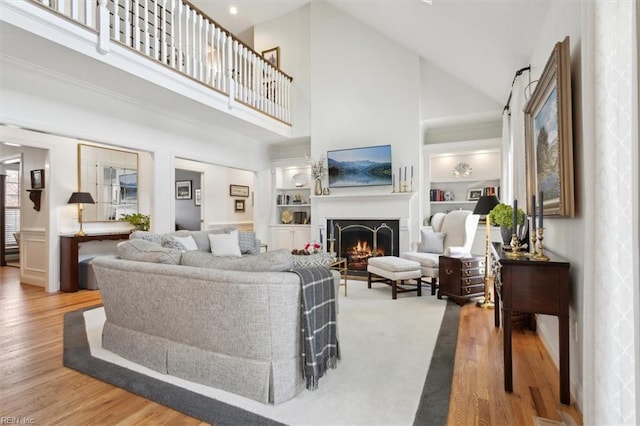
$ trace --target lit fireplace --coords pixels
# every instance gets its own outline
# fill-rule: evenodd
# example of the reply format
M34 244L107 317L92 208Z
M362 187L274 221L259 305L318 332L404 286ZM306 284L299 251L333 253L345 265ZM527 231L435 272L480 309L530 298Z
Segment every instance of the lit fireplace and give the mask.
M327 228L330 234L335 236L334 248L339 257L347 258L347 267L350 273L356 275L366 275L368 258L378 256L390 256L397 255L399 248L399 220L352 220L334 219L327 221Z

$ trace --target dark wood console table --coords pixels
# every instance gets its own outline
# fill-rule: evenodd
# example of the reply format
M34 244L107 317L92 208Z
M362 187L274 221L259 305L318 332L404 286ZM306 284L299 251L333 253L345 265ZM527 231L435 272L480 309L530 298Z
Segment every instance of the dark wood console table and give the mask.
M500 256L502 286L500 291L496 291L496 303L495 316L496 326L500 325L500 300L504 311L503 317L504 353L504 381L505 391L513 392L512 361L511 317L512 311L544 314L557 316L559 321L559 365L560 401L564 404L570 404L569 337L569 312L570 294L569 271L570 265L568 261L545 251L545 255L550 256L550 261L533 261L528 258L516 259L510 259L502 252Z
M66 292L74 292L78 291L78 277L79 273L78 258L79 244L84 242L106 240L125 240L129 238L130 233L120 233L98 234L81 236L71 235L64 235L60 236L60 290Z

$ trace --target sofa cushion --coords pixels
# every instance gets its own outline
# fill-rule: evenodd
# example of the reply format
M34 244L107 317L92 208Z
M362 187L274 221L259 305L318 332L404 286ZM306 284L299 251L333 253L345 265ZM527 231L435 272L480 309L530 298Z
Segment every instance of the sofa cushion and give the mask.
M418 250L419 252L430 253L442 254L444 251L444 244L445 234L440 232L434 232L427 230L421 230L421 242Z
M172 264L180 265L182 252L174 249L165 248L160 245L144 239L137 238L131 240L123 241L117 245L117 253L120 258L127 260L155 263Z
M192 236L198 247L198 250L209 252L211 251L210 243L208 235L213 234L221 234L228 233L237 229L236 227L232 226L224 226L220 227L214 228L204 231L196 231L182 230L165 234L168 236L177 236L181 237Z
M257 243L255 232L249 231L238 231L238 238L240 250L242 254L248 254L255 255L259 253L259 247Z
M415 261L419 263L423 267L434 268L438 268L439 262L439 254L434 253L416 252L405 252L401 254L402 259L403 258Z
M194 239L191 235L189 235L185 237L177 236L178 235L171 237L174 241L181 245L186 251L198 250L198 247Z
M205 268L229 270L249 272L277 272L290 270L293 266L293 256L286 250L276 250L252 256L243 256L242 258L226 257L219 257L212 254L200 251L189 251L182 254L181 264L187 266L192 266Z
M211 248L211 252L214 256L218 256L241 257L241 253L238 240L238 231L236 230L226 234L209 234L209 239Z

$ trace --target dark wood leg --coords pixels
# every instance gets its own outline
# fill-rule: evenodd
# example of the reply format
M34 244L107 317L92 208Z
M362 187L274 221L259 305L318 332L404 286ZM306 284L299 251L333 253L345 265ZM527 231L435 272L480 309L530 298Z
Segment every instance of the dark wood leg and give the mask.
M505 310L503 321L503 332L504 340L503 344L504 350L504 383L505 391L509 392L513 392L512 365L512 348L511 325L511 310Z
M494 326L496 327L500 327L500 317L501 303L501 299L500 294L496 291L495 282L494 280L493 292L494 290Z
M370 290L372 283L372 275L369 271L368 276L368 287Z
M421 296L422 294L422 280L421 278L417 278L416 280L417 284L417 296Z
M560 396L560 400L562 404L570 405L570 395L569 352L569 318L566 316L559 316L559 362Z
M431 277L430 280L431 290L431 294L432 296L436 294L436 288L437 278Z
M442 296L440 291L438 288L437 295L437 299L442 299Z
M391 282L392 288L392 299L395 300L397 299L397 282L396 280L392 280ZM403 281L400 282L403 283Z

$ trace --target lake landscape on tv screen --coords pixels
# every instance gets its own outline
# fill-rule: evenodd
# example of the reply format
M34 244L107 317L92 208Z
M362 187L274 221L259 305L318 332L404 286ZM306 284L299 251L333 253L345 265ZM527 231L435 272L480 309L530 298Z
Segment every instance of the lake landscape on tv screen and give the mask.
M350 149L332 151L328 151L327 155L329 186L334 188L339 187L370 186L392 185L391 145L384 145L379 146Z

